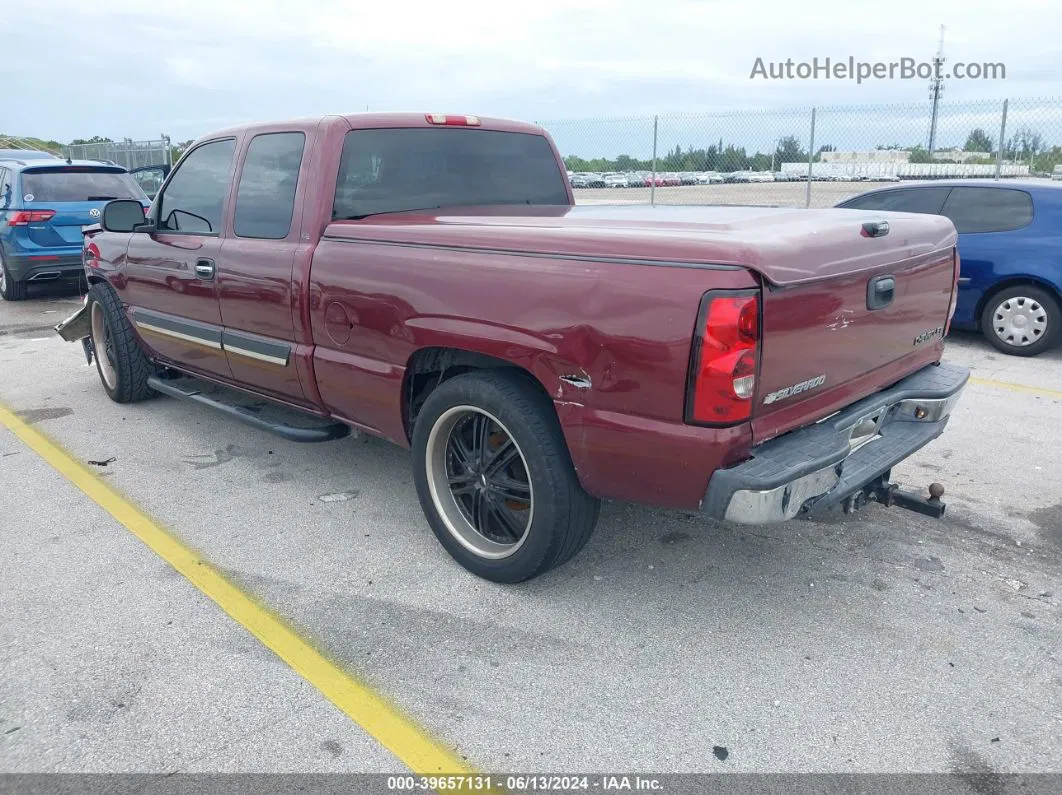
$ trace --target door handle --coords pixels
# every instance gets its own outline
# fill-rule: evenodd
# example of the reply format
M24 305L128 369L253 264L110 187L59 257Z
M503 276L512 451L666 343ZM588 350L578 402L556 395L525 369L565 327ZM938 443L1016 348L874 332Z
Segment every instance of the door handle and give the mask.
M196 261L195 270L196 277L202 280L213 280L215 273L215 265L212 259L200 259Z
M880 276L873 279L868 283L867 294L867 309L874 310L882 308L890 304L895 296L896 281L894 276Z

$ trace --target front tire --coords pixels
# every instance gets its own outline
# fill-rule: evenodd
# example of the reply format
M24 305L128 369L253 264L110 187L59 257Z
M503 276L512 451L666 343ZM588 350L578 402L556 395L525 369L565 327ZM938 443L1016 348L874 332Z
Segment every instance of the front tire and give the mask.
M1062 311L1056 298L1045 289L1029 284L1023 284L1009 287L991 296L984 306L981 317L981 330L991 344L999 350L1009 355L1028 357L1038 355L1052 346L1057 338L1062 320Z
M154 372L153 366L141 349L132 326L122 310L120 301L112 288L106 282L90 285L87 304L91 323L91 334L98 373L104 390L113 401L120 403L131 403L141 401L158 394L147 385L147 380Z
M25 300L28 293L28 286L26 282L22 280L15 280L9 272L3 259L0 255L0 295L4 300L13 302Z
M414 479L421 506L437 539L455 560L475 575L498 583L515 583L537 577L569 560L586 544L596 524L600 502L581 489L560 426L550 402L528 379L515 373L488 370L462 374L447 380L429 395L420 410L413 431Z

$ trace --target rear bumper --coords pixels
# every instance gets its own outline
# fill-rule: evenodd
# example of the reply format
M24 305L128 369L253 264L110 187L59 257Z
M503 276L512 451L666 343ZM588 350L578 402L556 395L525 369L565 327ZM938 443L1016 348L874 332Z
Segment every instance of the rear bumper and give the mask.
M10 277L17 281L25 281L36 282L53 280L78 278L84 274L84 266L79 252L73 255L69 254L59 255L9 255L4 258Z
M797 430L752 449L751 458L731 468L718 470L711 476L701 509L712 518L744 524L761 524L788 520L802 513L813 513L839 503L857 492L941 434L969 377L969 369L951 364L932 365L814 425Z

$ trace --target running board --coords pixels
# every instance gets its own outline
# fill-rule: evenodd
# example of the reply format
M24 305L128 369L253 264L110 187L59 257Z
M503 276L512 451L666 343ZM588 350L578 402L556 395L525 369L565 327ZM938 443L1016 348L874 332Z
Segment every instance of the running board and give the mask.
M149 377L146 383L153 389L168 396L208 406L250 426L269 432L293 442L312 443L336 440L350 435L351 428L343 423L331 421L282 405L218 385L181 375L173 378Z

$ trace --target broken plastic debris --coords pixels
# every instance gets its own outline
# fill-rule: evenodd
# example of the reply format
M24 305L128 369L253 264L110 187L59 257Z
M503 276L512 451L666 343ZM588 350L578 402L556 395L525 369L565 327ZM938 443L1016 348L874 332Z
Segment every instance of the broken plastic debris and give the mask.
M100 467L105 467L117 460L113 455L111 458L104 460L88 460L88 464Z

